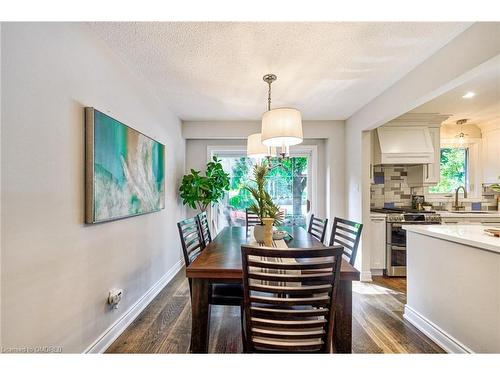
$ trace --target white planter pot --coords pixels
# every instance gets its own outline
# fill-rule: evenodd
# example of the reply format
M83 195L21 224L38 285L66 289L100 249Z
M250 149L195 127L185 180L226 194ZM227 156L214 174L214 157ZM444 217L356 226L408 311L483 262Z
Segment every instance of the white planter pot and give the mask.
M254 226L254 236L255 240L259 243L264 243L265 226L260 224L258 224Z

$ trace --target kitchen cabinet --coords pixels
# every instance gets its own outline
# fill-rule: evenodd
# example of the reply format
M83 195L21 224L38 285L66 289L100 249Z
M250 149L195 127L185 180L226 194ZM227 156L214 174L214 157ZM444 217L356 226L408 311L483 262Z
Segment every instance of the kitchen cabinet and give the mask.
M375 269L382 270L386 268L386 263L385 259L386 253L386 220L385 216L372 215L370 218L370 231L371 261L371 269Z
M500 128L499 128L488 131L483 130L482 147L482 155L483 177L483 183L498 183L500 176Z
M409 187L432 186L437 185L440 180L440 151L441 147L440 140L440 127L429 127L429 131L434 149L434 162L429 164L423 164L408 167L408 171L407 182Z
M460 217L454 216L448 217L444 215L441 215L441 220L443 224L461 224L463 225L474 224L497 227L500 226L500 216L496 215L489 217L477 217L470 216Z

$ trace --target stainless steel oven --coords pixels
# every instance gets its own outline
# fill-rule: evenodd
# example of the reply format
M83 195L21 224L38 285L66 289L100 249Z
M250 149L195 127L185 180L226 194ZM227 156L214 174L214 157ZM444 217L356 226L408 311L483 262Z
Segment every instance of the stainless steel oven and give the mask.
M386 249L386 276L406 276L406 231L401 227L404 225L408 225L417 224L421 225L430 224L441 224L441 218L438 214L417 213L389 214L387 218Z

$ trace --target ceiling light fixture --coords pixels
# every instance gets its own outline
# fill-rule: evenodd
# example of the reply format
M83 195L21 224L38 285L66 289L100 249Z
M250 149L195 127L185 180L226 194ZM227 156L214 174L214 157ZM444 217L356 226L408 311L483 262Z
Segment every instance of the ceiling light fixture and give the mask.
M455 137L458 138L458 143L461 147L462 146L465 144L466 138L468 135L463 132L463 126L467 123L467 119L461 119L457 121L456 120L456 124L461 126L460 131Z
M262 143L261 138L261 133L255 133L247 136L247 156L253 158L261 159L265 157L269 157L277 151L273 148L268 147Z
M271 109L271 85L278 77L273 74L267 74L262 78L268 85L268 110L262 115L262 126L261 135L262 143L269 147L282 147L279 155L282 159L289 156L289 147L302 143L303 139L302 122L301 113L297 109L291 108L281 108Z
M468 92L462 96L462 98L467 99L474 97L476 94L473 92L470 91Z

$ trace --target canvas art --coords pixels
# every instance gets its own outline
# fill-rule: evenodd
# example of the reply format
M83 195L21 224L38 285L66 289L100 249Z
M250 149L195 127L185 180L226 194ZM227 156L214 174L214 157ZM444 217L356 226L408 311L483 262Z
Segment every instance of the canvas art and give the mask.
M148 213L164 209L164 145L152 139L103 113L91 108L86 108L86 178L87 198L86 207L88 223L95 223Z

